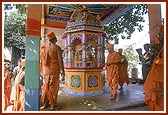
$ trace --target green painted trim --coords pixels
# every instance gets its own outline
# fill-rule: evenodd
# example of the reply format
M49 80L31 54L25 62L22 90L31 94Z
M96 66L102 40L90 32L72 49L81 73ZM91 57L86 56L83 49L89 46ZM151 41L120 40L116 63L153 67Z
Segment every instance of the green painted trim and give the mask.
M39 88L39 62L40 56L39 58L40 48L40 36L27 36L26 39L26 66L25 70L26 74L25 81L25 87L28 88Z

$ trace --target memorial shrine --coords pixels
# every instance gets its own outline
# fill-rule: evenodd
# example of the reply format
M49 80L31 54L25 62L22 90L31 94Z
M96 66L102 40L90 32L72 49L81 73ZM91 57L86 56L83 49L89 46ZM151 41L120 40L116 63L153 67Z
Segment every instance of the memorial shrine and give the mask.
M103 78L101 73L105 59L104 53L105 41L105 40L107 36L103 30L102 28L101 21L96 17L92 14L89 13L86 7L73 19L71 19L67 25L64 33L62 39L64 39L64 47L65 45L64 54L64 64L66 75L66 83L65 92L69 94L73 94L85 96L102 94L104 91L104 84Z

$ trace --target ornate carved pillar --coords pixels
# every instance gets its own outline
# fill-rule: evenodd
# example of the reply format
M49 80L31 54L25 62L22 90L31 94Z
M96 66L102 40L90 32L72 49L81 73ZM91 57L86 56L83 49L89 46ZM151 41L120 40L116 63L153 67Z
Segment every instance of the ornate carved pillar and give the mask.
M82 67L87 67L87 63L86 52L86 44L82 44Z
M87 65L86 51L86 38L87 40L86 36L86 32L84 31L83 30L82 37L82 67L86 67Z
M102 33L99 33L98 36L98 45L102 45Z
M103 53L102 55L103 51L102 53L102 47L103 46L99 45L97 47L97 67L101 67L102 63L102 57Z
M68 60L67 58L68 63L68 67L73 67L73 46L69 45L68 48Z
M67 46L71 45L71 36L69 32L67 35L67 45L66 43Z
M64 49L64 67L68 67L68 48L66 46Z

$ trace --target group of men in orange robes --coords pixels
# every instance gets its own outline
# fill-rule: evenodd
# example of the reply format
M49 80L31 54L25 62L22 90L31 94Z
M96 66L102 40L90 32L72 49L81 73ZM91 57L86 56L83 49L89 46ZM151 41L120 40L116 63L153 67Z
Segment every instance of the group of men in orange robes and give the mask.
M122 54L122 49L119 49L119 52L114 51L114 45L112 44L108 44L107 46L109 54L108 53L106 64L105 62L106 68L107 79L110 89L111 87L112 92L111 96L111 100L112 100L116 99L117 95L118 86L119 84L121 88L120 88L121 90L123 85L126 81L127 85L130 83L128 76L127 70L128 64L126 57L123 55Z
M10 79L11 75L10 68L10 63L12 63L8 60L6 58L4 61L4 75L3 79L4 83L4 93L3 91L4 97L4 108L3 106L4 111L6 111L8 106L10 103L10 92L11 84Z
M42 109L46 109L50 104L50 109L53 110L57 110L61 109L61 107L57 105L57 99L59 87L59 77L60 73L64 78L65 75L61 49L57 44L56 46L57 38L54 32L49 32L47 36L49 43L41 47L40 56L42 68L40 72L43 74L43 78L44 82L42 88L42 93L41 100L43 105L39 108ZM162 45L162 48L161 48L159 53L158 54L154 59L152 66L148 74L146 81L144 85L145 97L145 102L149 107L150 110L163 110L164 108L164 51L163 46L164 40L164 29L162 24L160 31L158 39ZM109 54L108 54L107 58L107 62L105 63L107 72L107 80L112 91L111 98L111 100L116 99L117 95L118 85L123 86L124 82L126 82L128 86L130 82L128 76L127 70L128 64L126 57L122 54L122 49L118 49L120 50L118 52L114 51L114 45L112 44L108 44L107 46ZM19 111L23 111L24 109L24 84L20 83L19 76L21 79L24 75L25 77L24 69L22 69L19 73L15 80L15 94L14 105L13 110ZM5 65L4 78L4 102L5 100L4 110L6 110L8 105L10 101L9 87L10 85L10 78L8 69L10 68L6 66L9 65L9 62L5 62L4 67ZM25 65L24 63L23 68Z
M164 109L164 25L161 25L160 30L158 35L158 39L160 43L156 49L155 48L156 52L155 53L156 55L153 59L151 68L150 68L146 78L146 80L144 84L145 98L144 100L147 105L148 105L149 109L149 110L156 111L163 111ZM111 93L112 98L110 99L116 99L117 95L118 85L122 86L125 81L128 85L129 83L129 78L128 80L127 70L128 62L127 62L125 57L118 53L118 52L114 51L114 45L112 44L108 44L107 46L109 54L108 54L107 58L107 62L105 63L107 72L107 80L112 91L112 95ZM119 51L120 52L122 52L121 48ZM158 53L158 49L159 47L159 51Z
M26 110L24 108L25 96L24 94L25 90L24 85L25 71L25 63L26 65L25 59L22 59L21 62L21 68L19 69L17 74L15 78L14 91L13 95L14 93L14 101L12 110L15 111L22 111Z
M149 109L149 110L156 111L163 111L164 109L164 95L165 97L164 88L164 25L161 25L160 30L158 35L158 39L160 43L160 49L158 53L155 54L157 54L154 58L152 65L147 76L146 80L144 84L145 98L144 100L147 105L148 105ZM158 50L157 48L156 51Z
M16 74L14 86L11 92L11 88L12 86L11 83L11 79L13 76L13 72L11 72L9 68L10 68L11 61L10 63L10 61L5 59L4 62L4 111L6 111L8 106L11 104L13 105L12 110L15 111L24 111L24 83L25 71L24 73L25 65L25 59L22 59L21 62L21 67ZM22 78L24 79L21 79ZM21 81L23 82L20 82Z
M63 107L58 106L57 103L57 99L59 87L59 77L61 73L63 79L65 75L61 49L57 44L56 46L57 39L54 32L51 32L47 34L47 39L48 37L49 43L47 44L42 46L40 51L40 55L41 65L40 72L43 76L43 84L41 88L42 90L41 100L43 105L39 108L42 109L44 109L48 107L50 104L50 110L58 110L62 108ZM15 111L24 111L24 101L25 103L24 96L24 88L25 68L25 59L21 61L21 67L18 72L15 79L14 90L13 95L13 106L12 110ZM4 110L5 112L7 108L10 103L10 92L11 84L9 66L10 68L10 61L6 61L5 59L4 68Z

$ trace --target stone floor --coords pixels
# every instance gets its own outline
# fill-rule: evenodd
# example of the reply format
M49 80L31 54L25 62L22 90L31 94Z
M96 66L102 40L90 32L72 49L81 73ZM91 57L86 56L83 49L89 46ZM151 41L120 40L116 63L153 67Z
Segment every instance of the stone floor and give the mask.
M139 84L137 83L135 84L130 84L128 85L124 84L124 88L122 90L118 90L118 95L116 99L114 100L110 100L111 96L111 91L108 87L108 85L106 85L105 92L104 94L97 96L90 96L84 97L78 96L68 95L63 92L63 89L64 85L61 85L58 98L58 106L62 106L63 108L59 111L110 111L127 110L128 108L132 108L140 106L142 107L147 105L144 103L144 99L143 84ZM145 109L139 110L140 111L148 111L148 110L147 106ZM47 109L40 111L50 111L48 107Z
M135 83L137 84L131 84L127 85L125 83L122 90L118 90L118 95L116 99L114 100L110 100L110 98L111 90L109 89L107 83L105 86L105 93L101 95L95 96L89 96L85 97L79 96L69 95L65 94L63 90L64 86L65 85L61 83L60 86L60 88L58 96L58 106L62 106L63 108L58 112L82 112L80 111L87 112L91 112L102 111L106 112L125 111L149 111L148 108L144 102L144 97L143 84ZM39 111L43 112L52 112L57 110L53 110L51 111L48 106L48 108ZM11 108L11 106L9 106L7 111L12 111Z

